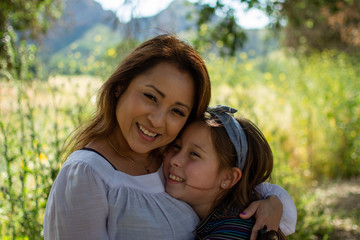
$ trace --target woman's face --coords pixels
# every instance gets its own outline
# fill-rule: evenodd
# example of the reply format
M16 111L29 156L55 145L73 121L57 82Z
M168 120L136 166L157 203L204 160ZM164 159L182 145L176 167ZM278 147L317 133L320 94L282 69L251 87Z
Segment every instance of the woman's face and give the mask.
M132 151L139 153L147 153L155 149L166 145L174 140L184 125L193 107L194 95L194 84L190 74L180 70L172 64L163 62L156 65L152 68L134 78L126 90L120 97L117 103L116 110L116 116L122 135Z
M166 180L165 188L167 193L176 198L185 201L195 208L202 205L206 205L210 206L221 191L221 187L220 187L223 177L219 170L219 160L212 139L210 129L201 122L196 122L189 125L182 134L168 150L164 162L164 173Z

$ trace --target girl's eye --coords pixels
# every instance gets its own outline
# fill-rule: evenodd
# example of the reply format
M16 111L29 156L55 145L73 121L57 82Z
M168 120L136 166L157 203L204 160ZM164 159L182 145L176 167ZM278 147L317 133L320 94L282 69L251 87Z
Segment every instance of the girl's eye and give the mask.
M173 109L172 111L179 116L184 117L186 116L184 112L182 110L178 109Z
M179 144L174 144L173 147L173 149L180 150L181 150L181 148Z
M181 148L180 145L176 144L170 144L167 148L165 154L165 155L172 154L177 154L180 150L181 152Z
M189 154L198 158L200 158L200 155L199 154L195 152L192 152Z
M148 93L144 93L144 96L150 100L156 103L158 102L156 97L153 95Z

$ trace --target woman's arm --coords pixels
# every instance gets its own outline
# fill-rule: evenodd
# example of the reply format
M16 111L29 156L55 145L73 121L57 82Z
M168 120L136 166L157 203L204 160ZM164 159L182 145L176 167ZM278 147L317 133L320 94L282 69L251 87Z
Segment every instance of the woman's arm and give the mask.
M251 239L256 239L256 235L257 231L262 229L266 224L269 230L273 229L276 230L280 220L280 228L286 236L295 232L296 223L297 219L297 214L296 207L290 195L280 186L268 183L262 183L255 188L260 193L264 200L255 201L245 210L241 217L245 219L249 218L255 214L256 219L256 223L254 227L253 232Z
M102 180L94 173L92 168L83 163L73 163L69 164L65 164L59 173L52 187L47 203L44 219L44 239L108 239L106 227L106 221L108 213L108 205L106 195L106 188Z

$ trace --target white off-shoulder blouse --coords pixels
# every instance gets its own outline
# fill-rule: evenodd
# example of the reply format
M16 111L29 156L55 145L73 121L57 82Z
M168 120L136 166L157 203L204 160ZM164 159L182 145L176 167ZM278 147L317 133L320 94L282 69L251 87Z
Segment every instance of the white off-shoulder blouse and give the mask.
M44 219L44 239L128 239L134 240L138 239L157 240L162 239L166 240L177 239L181 240L194 239L194 231L199 222L199 218L188 204L173 198L164 191L164 179L162 167L155 173L137 176L132 176L116 170L102 155L90 149L82 149L71 154L62 167L53 185L47 202ZM296 208L291 198L286 191L277 185L268 184L259 188L263 196L277 195L283 203L284 209L280 227L287 234L294 232L296 223Z

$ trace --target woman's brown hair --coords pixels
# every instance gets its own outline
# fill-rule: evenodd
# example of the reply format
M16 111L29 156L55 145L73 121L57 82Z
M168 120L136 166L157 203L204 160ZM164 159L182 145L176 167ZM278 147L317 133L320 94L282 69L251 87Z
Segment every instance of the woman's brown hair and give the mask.
M211 93L209 76L204 61L194 48L182 41L172 34L167 34L158 36L143 43L133 50L119 65L115 71L100 89L98 98L97 109L94 115L88 123L79 127L74 133L65 146L66 153L65 155L82 148L97 137L107 136L114 128L116 124L115 110L118 98L114 93L120 89L120 95L126 90L132 80L137 76L145 72L160 63L165 62L173 64L181 71L188 72L191 76L195 87L194 94L194 105L187 122L199 117L205 112L210 100Z

